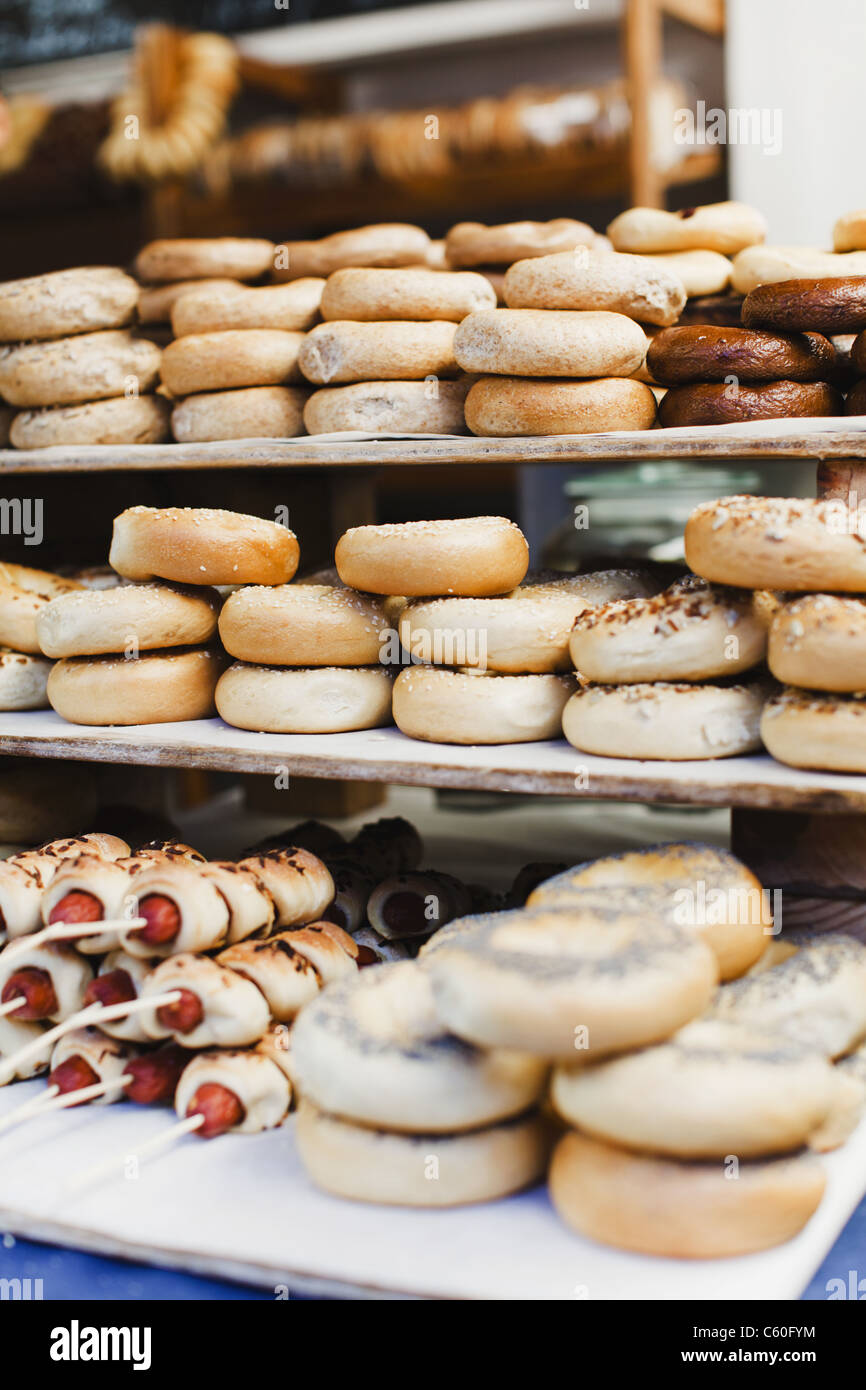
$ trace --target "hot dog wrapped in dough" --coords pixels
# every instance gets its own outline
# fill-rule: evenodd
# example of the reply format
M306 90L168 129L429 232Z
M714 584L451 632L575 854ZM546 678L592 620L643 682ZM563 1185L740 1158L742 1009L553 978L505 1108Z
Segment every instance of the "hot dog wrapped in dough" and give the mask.
M331 923L323 923L293 931L281 932L265 940L238 943L221 952L217 959L220 964L252 981L262 993L277 1022L288 1022L294 1019L300 1008L317 994L323 985L358 971L355 959L357 947L352 938Z
M98 972L85 991L84 1006L96 1003L109 1006L137 999L152 969L159 962L155 957L145 958L133 956L121 949L116 949L109 952L100 964ZM100 1023L100 1030L111 1037L128 1042L147 1042L150 1038L143 1025L141 1013L136 1013L129 1016Z
M87 854L63 862L43 895L42 904L42 919L47 926L60 923L87 924L106 920L113 921L134 916L135 904L131 875L123 866L122 861L111 861ZM76 940L77 949L87 955L103 954L117 946L118 933L116 928L96 935L83 935Z
M76 950L58 943L43 943L32 947L25 936L8 944L0 954L0 1003L7 1003L20 996L25 1002L10 1015L15 1020L28 1022L50 1020L58 1023L77 1012L83 1005L86 989L93 977L93 968Z
M16 856L18 862L49 860L55 861L77 857L84 854L95 855L100 858L113 861L130 855L130 845L119 837L102 832L92 832L84 835L64 838L50 841L32 850L27 850Z
M36 864L28 866L10 860L0 861L0 941L11 940L36 931L41 924L41 904L45 881Z
M254 1050L270 1059L284 1074L288 1080L292 1091L292 1100L294 1100L295 1085L292 1065L291 1028L282 1023L273 1023L256 1045Z
M271 1017L267 1001L254 983L210 958L187 953L166 958L151 973L141 991L142 999L179 990L181 997L178 1002L157 1007L153 1013L143 1012L142 1019L149 1036L153 1038L173 1038L182 1046L193 1049L212 1047L243 1047L258 1041L269 1026Z
M137 915L147 920L144 927L131 927L120 933L119 944L131 954L143 956L165 956L188 952L201 952L215 949L226 941L229 922L229 907L213 879L204 876L198 865L189 861L168 863L155 861L152 866L143 869L134 876L133 883L137 901Z
M291 1085L285 1073L267 1057L258 1051L205 1053L195 1058L183 1072L175 1095L175 1110L183 1118L202 1114L204 1122L197 1132L202 1138L211 1138L227 1132L256 1133L280 1125L287 1115L291 1101Z
M330 872L323 862L308 851L297 848L287 849L249 857L240 861L241 867L251 869L263 883L275 901L277 912L277 925L282 928L295 926L319 920L334 897L334 883Z
M108 1105L124 1098L123 1080L127 1062L136 1052L129 1044L106 1036L97 1028L85 1027L72 1031L59 1039L51 1054L49 1084L57 1086L63 1094L101 1083L117 1083L103 1095L92 1099L94 1104Z
M48 1031L41 1023L20 1022L7 1015L0 1017L0 1060L9 1057L36 1040L41 1032ZM0 1067L0 1085L7 1084L17 1079L28 1080L46 1071L50 1063L51 1047L49 1042L42 1052L33 1055L22 1061L11 1075Z
M240 865L229 861L210 861L199 866L199 872L213 884L225 901L229 916L226 941L229 945L244 940L261 932L269 932L276 922L276 907L273 897L256 874Z

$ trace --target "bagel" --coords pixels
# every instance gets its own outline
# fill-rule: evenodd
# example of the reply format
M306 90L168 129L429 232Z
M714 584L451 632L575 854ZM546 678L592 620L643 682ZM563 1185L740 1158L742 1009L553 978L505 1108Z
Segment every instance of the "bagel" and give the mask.
M163 583L123 584L102 590L82 589L61 595L50 602L38 614L36 628L40 648L47 656L56 658L117 653L201 644L208 641L216 631L220 600L215 591L200 587L186 591Z
M605 312L556 312L528 309L495 309L472 312L457 326L453 348L458 365L467 372L526 377L628 377L643 364L647 346L646 335L637 323L622 314Z
M0 711L11 711L47 708L49 703L46 692L47 680L52 663L32 654L13 651L5 647L0 647Z
M647 353L647 367L655 381L666 386L695 382L723 382L733 377L742 382L772 382L780 380L808 382L826 380L835 375L837 364L836 353L831 343L820 334L784 335L751 329L707 326L668 328L652 338Z
M845 409L845 415L861 415L866 414L866 379L862 379L856 383L846 398Z
M346 587L307 584L276 586L247 586L233 592L224 603L219 622L220 637L228 653L239 660L262 665L301 667L320 665L348 667L375 665L381 658L383 636L389 625L381 601Z
M319 321L319 308L326 281L319 278L304 278L288 284L250 288L230 282L227 287L193 289L176 298L171 309L171 325L176 338L194 334L207 334L229 330L258 330L305 331Z
M437 1016L458 1036L481 1047L511 1048L571 1064L662 1040L708 1007L719 977L714 955L693 931L674 924L669 917L639 910L624 910L606 893L592 905L564 904L553 909L513 910L469 919L444 927L420 958L431 975Z
M596 573L542 577L540 581L529 580L502 598L452 598L421 600L408 604L399 621L400 641L412 660L437 665L476 667L506 674L529 673L545 674L570 669L568 642L573 623L581 613L594 611L596 606L654 592L656 583L645 573L627 570L613 570Z
M678 278L690 300L707 296L723 295L729 285L733 268L732 260L715 251L703 248L643 255L641 258Z
M866 251L866 211L858 210L844 215L837 219L833 229L833 247L835 252Z
M685 1159L723 1159L731 1153L743 1158L767 1157L822 1143L821 1131L853 1118L863 1091L839 1074L828 1060L803 1044L783 1039L774 1032L716 1020L694 1020L661 1044L594 1064L557 1068L553 1076L550 1099L563 1120L592 1137L628 1148Z
M136 275L143 281L171 282L220 278L242 281L258 278L271 268L274 262L275 247L271 241L255 238L212 237L208 238L160 239L146 244L138 254L135 264Z
M150 444L166 442L170 435L170 405L163 397L156 395L131 395L113 397L77 405L23 411L15 415L10 428L10 443L17 449L35 449L54 446L66 447L96 445Z
M335 561L340 580L350 587L373 593L411 597L452 594L470 597L485 597L509 592L522 582L528 567L528 546L521 530L504 517L472 517L449 520L421 521L354 527L345 532L336 545Z
M712 587L697 576L688 576L653 597L624 598L578 614L568 647L574 666L586 680L612 685L623 683L696 681L741 673L762 662L767 650L767 625L750 592Z
M402 223L381 223L335 233L315 241L291 241L277 245L275 249L273 279L277 281L291 281L304 277L327 277L337 270L347 267L397 267L424 264L430 249L430 238L420 227Z
M665 893L675 922L694 928L716 956L721 979L737 978L756 963L765 953L773 920L760 883L751 871L728 851L707 844L673 843L607 856L569 869L538 884L527 898L527 908L552 907L574 896L584 901L587 893L597 889ZM650 906L657 910L657 899L653 899Z
M391 722L392 677L383 667L347 668L282 668L235 663L225 671L216 688L216 710L228 725L257 732L292 733L333 733L380 727Z
M505 274L504 295L506 303L511 309L613 311L649 324L668 325L675 323L685 305L686 295L682 280L673 272L644 258L612 252L594 252L588 250L578 255L571 251L515 262Z
M701 327L709 325L724 327L741 327L741 310L743 298L740 294L726 293L720 295L700 296L689 299L679 321L679 326L696 326Z
M179 648L150 653L132 660L110 656L100 656L64 659L55 663L48 677L47 692L50 703L60 716L74 724L97 725L140 725L206 718L214 714L214 692L222 664L220 656L204 648Z
M602 240L588 224L568 218L558 218L547 222L525 221L493 225L471 222L458 223L450 229L445 238L445 254L449 266L508 266L521 259L571 251L576 247L592 247Z
M0 341L45 340L61 338L75 334L122 327L131 321L138 298L138 286L131 277L115 267L89 266L75 269L68 269L0 284Z
M831 694L786 687L766 704L761 721L761 736L768 751L778 761L795 767L828 771L856 773L866 772L866 702L857 694Z
M468 427L474 435L503 437L596 433L614 430L640 430L652 428L656 421L656 403L652 391L644 383L624 377L571 381L517 377L487 376L473 383L466 399L465 416Z
M736 1170L717 1162L685 1162L633 1153L572 1131L561 1139L554 1150L549 1179L550 1198L561 1219L578 1234L596 1242L644 1254L676 1258L724 1258L755 1252L779 1245L797 1235L817 1209L827 1184L821 1162L810 1154L737 1164Z
M786 280L770 284L761 284L746 294L742 309L742 321L747 327L764 328L793 332L808 330L829 334L860 333L866 326L866 265L860 277L846 276Z
M455 323L446 321L408 322L400 321L357 323L346 320L336 320L316 326L305 338L298 357L300 370L307 379L315 384L346 383L375 380L419 380L429 376L454 375L457 369L453 349Z
M850 352L850 359L852 367L858 372L866 374L866 330L862 330L855 338L852 344ZM862 388L862 382L858 383Z
M866 690L866 603L862 599L828 594L815 594L802 597L781 606L774 617L769 631L768 662L772 674L783 684L839 693L852 693Z
M161 350L149 340L133 338L126 330L105 330L47 342L28 343L0 348L0 395L11 404L20 407L71 405L114 397L145 394L155 386L159 378Z
M217 278L201 280L186 280L151 286L140 286L137 307L138 322L150 324L170 324L173 306L178 299L192 290L198 294L203 292L230 291L242 288L239 282L233 279Z
M820 933L789 933L781 944L796 948L779 962L726 984L719 989L711 1010L711 1017L777 1033L833 1059L847 1053L866 1037L866 946L860 941L837 930Z
M393 684L393 720L404 734L423 741L472 745L518 743L554 739L560 736L563 709L576 687L573 677L556 675L503 675L478 671L454 671L436 667L417 666L402 670Z
M686 684L661 682L624 685L590 685L575 692L564 709L562 725L565 738L578 750L602 756L656 760L686 761L730 757L757 751L761 746L760 726L762 709L768 693L764 683L755 681L747 684Z
M304 409L304 424L310 435L339 431L352 431L375 434L465 434L464 403L472 379L464 377L453 381L372 381L318 390L310 396Z
M305 1098L300 1102L294 1131L299 1154L311 1180L326 1191L351 1200L415 1207L445 1207L496 1200L533 1184L543 1176L549 1156L551 1138L549 1125L537 1114L522 1116L500 1124L453 1135L404 1135L353 1124L324 1113Z
M807 383L783 380L749 385L713 383L694 383L668 389L659 405L659 423L665 427L689 427L731 423L739 421L800 417L839 416L843 413L843 398L837 389L824 382Z
M696 249L715 251L727 257L764 240L767 224L761 214L747 205L732 200L718 203L670 211L645 207L632 207L615 218L607 227L607 234L616 251L653 254Z
M250 387L224 391L204 392L186 397L175 404L171 414L171 426L175 439L183 443L236 439L291 438L304 433L303 414L307 393L298 387L274 386Z
M361 972L318 995L303 1010L292 1032L293 1061L299 1089L317 1108L354 1123L401 1132L435 1134L478 1129L522 1113L536 1103L546 1080L546 1066L539 1059L515 1053L482 1051L448 1033L436 1016L429 973L412 961Z
M47 572L12 563L0 562L0 645L17 652L42 655L35 625L40 611L56 597L83 588L79 582Z
M327 280L321 300L321 313L324 320L380 321L409 320L434 320L458 322L473 310L496 307L496 292L483 276L473 272L455 272L415 267L393 269L349 267L335 271Z
M846 505L842 501L792 498L760 498L744 495L701 503L690 515L685 528L685 556L690 569L712 582L752 588L785 591L866 591L866 556L860 534L853 530Z
M866 275L866 252L853 252L842 255L805 247L753 246L742 251L734 257L731 281L733 290L739 294L746 295L759 286L797 279L811 280Z
M267 329L238 329L189 335L169 343L163 352L162 369L163 384L172 395L181 397L203 392L258 386L279 385L300 380L299 352L306 335L302 333Z
M299 549L296 537L286 527L262 518L219 509L203 508L153 508L139 506L128 509L114 519L109 564L125 578L136 580L160 579L197 585L276 584L288 582L297 570Z

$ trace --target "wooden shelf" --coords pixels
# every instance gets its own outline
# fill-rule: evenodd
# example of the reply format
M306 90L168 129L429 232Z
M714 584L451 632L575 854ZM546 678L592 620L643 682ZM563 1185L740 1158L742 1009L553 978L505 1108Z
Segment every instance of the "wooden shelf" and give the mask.
M866 811L866 777L804 772L785 767L766 756L682 763L653 762L593 757L579 752L561 740L556 742L467 748L414 741L393 728L334 735L283 735L252 733L234 729L217 719L126 728L111 728L70 725L52 711L0 715L0 753L68 760L197 768L274 776L286 772L298 776L574 798L828 812Z
M698 461L811 458L815 459L866 458L866 416L736 423L729 425L522 438L483 438L471 436L390 436L326 435L283 440L250 439L200 444L101 446L31 450L0 450L0 472L10 474L184 470L243 467L276 468L353 468L408 465L590 464L600 462L647 461L674 458Z

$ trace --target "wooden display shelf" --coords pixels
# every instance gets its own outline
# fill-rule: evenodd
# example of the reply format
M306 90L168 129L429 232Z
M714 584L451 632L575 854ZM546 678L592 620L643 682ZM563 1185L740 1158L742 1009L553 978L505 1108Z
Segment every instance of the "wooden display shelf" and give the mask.
M470 436L381 436L333 435L282 440L250 439L199 444L100 446L30 450L0 450L0 474L148 471L163 469L361 467L428 465L575 464L680 459L694 462L753 459L866 459L866 416L735 423L728 425L521 438L485 438Z
M0 753L80 761L199 768L276 777L285 775L575 798L840 813L866 811L866 776L806 772L784 766L765 756L679 763L591 757L563 742L463 747L413 741L392 727L337 735L277 735L240 731L217 719L125 728L70 725L52 711L0 715Z

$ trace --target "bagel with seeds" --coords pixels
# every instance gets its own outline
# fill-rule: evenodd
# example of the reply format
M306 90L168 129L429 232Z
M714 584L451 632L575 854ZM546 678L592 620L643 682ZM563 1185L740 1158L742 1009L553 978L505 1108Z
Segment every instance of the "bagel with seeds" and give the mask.
M155 344L147 340L134 338L126 330L105 330L47 342L26 343L0 348L0 394L9 404L26 408L61 405L71 405L133 394L142 395L154 388L158 381L162 354Z
M334 559L341 581L350 587L375 594L414 597L455 594L466 597L486 597L509 592L522 582L528 569L529 550L524 535L514 523L504 517L473 517L456 519L368 525L348 529L338 541Z
M43 652L53 658L93 655L193 645L207 642L216 632L220 601L216 591L201 587L186 590L165 584L144 583L122 585L101 590L81 589L57 596L39 612L36 623L37 639Z
M764 498L742 495L701 503L690 515L685 528L685 552L687 565L696 573L714 583L780 591L820 591L866 592L866 552L843 501L792 498Z
M387 669L380 667L349 668L345 667L290 668L235 663L225 671L216 688L216 707L223 720L234 727L260 732L291 733L333 733L380 727L391 722L392 677Z
M465 372L524 377L628 377L643 364L647 347L646 335L639 325L623 314L604 311L550 311L531 309L493 309L473 312L458 325L452 347L458 364Z
M229 595L220 614L220 637L229 654L242 661L275 666L307 667L319 664L338 667L356 667L376 664L381 659L383 634L389 625L381 601L348 588L309 584L274 586L246 586Z
M576 691L564 709L562 727L566 739L579 751L609 757L678 761L701 760L736 756L757 751L761 746L761 713L768 694L766 683L756 681L745 684L692 684L661 682L620 685L590 685Z
M302 388L271 385L200 393L186 397L175 404L171 414L171 428L175 439L182 444L244 438L290 438L304 433L303 415L307 394Z
M473 434L480 436L509 437L593 433L614 430L639 430L653 428L657 414L655 398L649 387L640 381L622 377L570 381L524 377L486 376L475 382L467 395L465 407L466 423Z
M129 508L114 519L109 563L123 577L134 580L160 579L197 585L276 584L286 583L294 576L300 556L296 537L286 527L260 517L211 508L154 508L138 506Z
M768 663L772 674L784 684L837 693L852 693L866 690L866 602L858 598L829 594L805 595L781 606L774 617L769 630Z
M866 773L866 701L858 694L826 693L787 686L767 702L761 721L761 736L768 751L778 761L794 767L837 772Z
M132 319L139 293L136 281L116 267L89 266L0 283L0 341L9 342L58 339L70 335L124 327Z
M647 354L647 368L658 383L667 386L696 382L722 382L732 376L743 382L773 382L781 379L808 382L825 380L835 375L838 360L832 344L819 333L787 335L745 328L707 327L678 327L666 329L652 337Z
M649 254L697 249L714 251L729 256L764 240L766 233L766 223L761 214L747 205L732 200L698 207L688 207L671 212L661 209L634 206L615 218L607 228L607 234L616 251Z
M151 444L165 442L170 436L170 404L160 395L132 395L113 397L81 404L23 411L15 415L10 425L10 442L16 449L34 449L56 446Z
M505 675L480 671L460 671L428 666L414 666L403 670L393 684L393 719L402 732L410 737L428 742L476 745L531 742L559 738L563 711L577 684L572 676L531 674Z
M211 237L205 238L162 239L150 242L138 253L135 264L136 275L143 281L171 282L220 278L242 281L256 279L272 267L275 250L274 243L256 238Z
M65 719L74 724L105 726L150 724L207 718L214 714L214 693L224 661L218 653L202 648L177 648L148 653L132 660L111 656L68 658L56 662L48 676L47 693L52 707Z
M659 423L665 427L687 427L733 423L741 421L803 417L837 416L843 413L843 398L839 391L825 382L808 383L782 380L748 385L713 383L696 383L669 388L659 404Z

